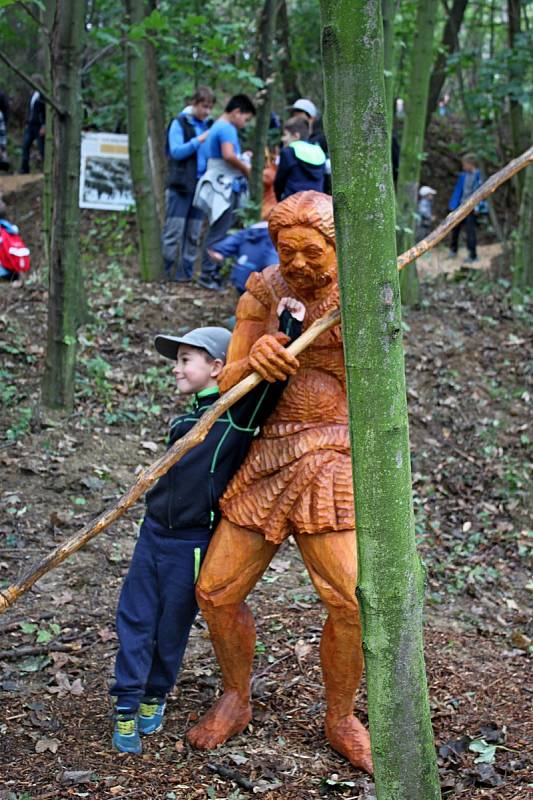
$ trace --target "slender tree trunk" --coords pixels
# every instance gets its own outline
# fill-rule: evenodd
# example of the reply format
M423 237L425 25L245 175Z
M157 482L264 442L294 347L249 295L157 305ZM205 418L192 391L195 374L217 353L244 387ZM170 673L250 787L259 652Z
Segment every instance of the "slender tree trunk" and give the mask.
M289 20L286 0L279 0L277 19L277 39L280 49L278 56L280 69L287 106L294 102L302 96L298 84L297 75L293 65L291 56L290 33Z
M53 141L52 108L48 106L46 110L47 120L45 131L45 147L43 169L44 178L43 183L43 216L42 225L44 261L49 272L50 269L51 248L50 246L53 190L52 183L52 159ZM44 78L46 91L49 95L53 95L50 40L46 32L43 37L44 41ZM41 11L41 18L46 31L51 31L55 13L56 0L47 0L45 6Z
M79 265L79 177L81 122L81 90L80 83L82 54L84 37L84 16L85 4L80 1L57 0L52 30L51 56L53 96L65 113L61 115L48 108L47 125L51 123L53 127L52 173L53 191L53 202L50 246L48 322L47 345L42 391L42 402L48 407L69 410L73 407L76 352L76 336L79 317L79 300L83 281Z
M444 29L441 43L431 75L427 111L427 124L431 116L437 108L438 102L446 76L446 64L449 55L455 51L458 45L458 38L468 0L454 0L453 5L449 12Z
M130 166L136 206L136 214L140 256L140 269L141 279L145 281L154 281L160 279L162 267L162 257L160 239L161 232L153 188L154 184L148 146L148 126L149 106L147 98L145 43L128 40L126 44L126 58L128 109L128 137ZM145 19L145 0L125 0L127 20L130 25L139 24Z
M384 72L385 90L388 128L390 135L392 135L394 112L394 99L393 95L394 83L394 16L396 8L396 0L381 0L382 15L383 23L384 57Z
M423 655L422 622L423 572L415 546L399 285L396 264L394 201L383 73L383 39L379 5L371 0L321 0L323 26L322 37L325 77L327 137L332 158L334 201L344 343L345 347L360 570L358 595L362 612L369 718L378 800L435 800L440 797Z
M149 39L146 42L146 79L148 110L148 133L149 153L153 183L154 194L160 227L164 224L165 212L165 180L166 168L165 145L165 122L158 75L157 54L153 41ZM157 0L147 0L147 15L157 8Z
M533 285L533 165L524 170L524 178L519 216L518 228L516 234L516 241L513 254L512 283L513 287L513 298L515 302L523 303L523 293L525 289L531 289Z
M252 171L250 181L250 193L252 201L258 206L258 214L259 216L263 194L263 183L262 178L265 160L265 151L271 110L272 90L272 59L278 0L264 0L258 29L257 60L257 76L263 81L264 85L257 95L257 112L254 131Z
M415 32L412 47L406 102L406 111L401 144L399 171L397 186L398 246L400 251L408 249L414 242L419 182L423 149L430 73L433 57L433 38L438 4L438 0L418 0L418 7ZM401 280L402 301L407 305L417 305L420 300L420 287L415 263L402 273Z

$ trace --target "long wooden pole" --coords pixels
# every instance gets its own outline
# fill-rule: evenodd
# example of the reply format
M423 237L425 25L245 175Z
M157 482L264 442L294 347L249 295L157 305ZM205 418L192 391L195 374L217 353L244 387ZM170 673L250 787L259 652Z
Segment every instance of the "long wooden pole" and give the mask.
M206 412L195 426L152 465L141 473L129 490L110 508L64 543L59 545L37 564L31 567L18 582L0 591L0 615L32 587L36 581L80 549L122 515L164 474L192 448L203 441L215 421L233 404L261 382L262 378L254 372L227 392ZM478 190L427 237L397 259L399 270L432 248L444 238L454 226L464 219L479 202L487 197L504 182L533 161L533 146L523 154L487 180ZM340 311L336 308L315 322L294 342L287 348L294 356L305 350L318 336L340 323Z

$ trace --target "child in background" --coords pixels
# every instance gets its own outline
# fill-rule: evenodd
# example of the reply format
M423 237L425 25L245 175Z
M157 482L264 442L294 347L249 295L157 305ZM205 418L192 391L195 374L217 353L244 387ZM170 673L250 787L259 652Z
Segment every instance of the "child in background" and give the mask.
M220 416L203 441L181 458L146 495L146 512L128 572L121 591L116 622L119 644L115 667L115 682L109 693L116 698L113 747L120 752L139 754L142 750L140 736L154 733L162 727L167 695L174 685L182 660L191 627L197 612L195 585L208 545L219 519L218 501L230 479L242 463L258 427L270 415L284 388L284 382L262 383ZM179 393L193 395L193 409L175 419L170 428L169 446L186 434L219 397L217 379L223 369L231 335L225 328L208 327L193 330L182 337L157 335L154 345L159 353L175 362L174 372ZM303 304L291 298L283 298L277 308L284 343L298 337L305 312Z
M416 231L416 241L423 239L431 232L433 226L433 222L435 218L433 212L433 199L436 194L436 190L428 186L421 186L418 193L419 199L417 212L418 216Z
M240 294L244 293L246 281L253 271L261 271L268 266L278 264L279 259L269 234L267 221L264 220L245 229L239 231L223 239L212 246L208 252L213 261L220 263L226 258L233 257L233 262L230 274L230 280Z
M16 281L22 273L29 271L30 267L30 251L20 236L18 227L7 220L3 218L6 211L6 205L0 196L0 281Z
M462 170L459 174L449 205L449 210L453 211L469 198L479 187L482 182L475 155L466 153L462 160ZM468 262L477 262L476 212L475 208L468 216L455 226L452 232L449 257L457 256L460 231L465 224L466 226L467 247L469 252Z
M310 132L310 126L306 119L299 116L290 118L285 124L282 139L284 146L281 151L274 184L274 190L278 201L298 192L308 190L314 190L322 192L324 188L326 165L326 156L320 145L307 142Z

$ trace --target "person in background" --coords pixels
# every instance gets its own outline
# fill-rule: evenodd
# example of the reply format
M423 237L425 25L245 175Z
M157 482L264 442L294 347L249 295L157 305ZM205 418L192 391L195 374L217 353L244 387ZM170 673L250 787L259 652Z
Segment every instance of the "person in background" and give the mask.
M330 195L332 191L331 184L331 165L327 140L324 132L322 119L316 106L310 99L304 98L299 98L295 103L287 108L291 118L298 117L305 119L309 123L310 129L308 140L310 144L318 144L322 149L326 156L324 184L323 191Z
M20 174L28 174L30 170L30 154L32 146L35 140L40 154L41 162L44 158L45 132L45 122L46 114L45 103L40 91L34 90L31 95L28 108L28 113L23 136L22 149L22 156ZM34 84L38 86L42 86L42 79L40 75L32 75L31 78Z
M285 123L282 139L284 146L280 153L279 162L274 183L274 190L278 201L298 192L308 190L323 191L325 175L326 156L319 144L313 144L309 142L310 128L308 121L300 116L292 118Z
M205 171L206 163L204 144L212 123L210 116L216 97L210 88L202 86L196 90L191 102L168 126L166 141L167 162L168 166L165 199L165 221L162 234L162 246L165 277L170 281L184 283L192 281L194 267L200 242L204 214L192 204L197 182Z
M269 234L267 220L262 220L221 240L213 245L209 252L210 257L216 262L221 264L224 259L232 258L232 266L230 274L230 280L240 294L244 293L246 282L252 272L260 272L268 266L275 265L280 261Z
M419 241L427 236L432 229L434 219L433 208L433 199L436 194L436 190L428 186L421 186L418 193L419 197L417 212L418 216L416 230L416 241Z
M448 208L453 211L469 198L479 187L482 182L481 175L475 154L468 153L462 157L462 170L458 176ZM460 231L466 225L467 246L469 254L467 262L477 262L476 209L475 209L452 230L449 257L453 258L457 255Z
M243 129L256 112L254 104L247 95L241 94L232 97L226 106L224 112L212 127L205 144L205 153L207 160L207 170L198 183L193 203L207 215L209 225L204 243L201 272L198 284L207 289L219 291L223 288L219 273L220 265L213 262L209 255L209 251L215 243L224 237L234 222L236 209L241 205L247 190L247 181L251 171L249 154L241 154L238 132Z

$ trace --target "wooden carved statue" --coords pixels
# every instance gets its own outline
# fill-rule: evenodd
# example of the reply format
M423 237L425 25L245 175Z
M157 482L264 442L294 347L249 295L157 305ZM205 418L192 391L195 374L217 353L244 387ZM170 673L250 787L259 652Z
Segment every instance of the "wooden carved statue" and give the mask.
M343 351L340 325L321 335L296 359L283 348L286 337L278 331L277 304L282 297L293 296L306 304L304 328L339 304L332 198L312 190L292 195L273 209L269 222L270 233L279 253L280 265L252 274L237 309L237 321L220 385L223 392L254 370L270 381L290 376L282 398L221 499L222 519L211 542L197 587L198 601L207 622L222 674L224 694L188 733L188 739L195 747L211 749L244 730L251 718L250 684L255 644L255 623L244 601L269 564L284 539L293 534L314 586L328 612L321 640L320 651L327 705L324 731L332 747L361 769L372 772L369 735L352 711L363 667L360 624L356 596L356 544Z

